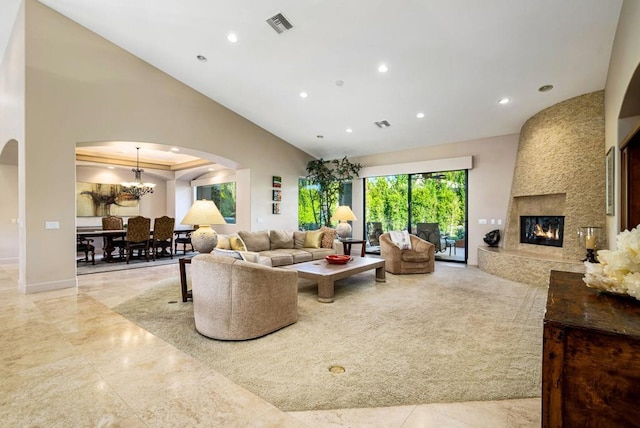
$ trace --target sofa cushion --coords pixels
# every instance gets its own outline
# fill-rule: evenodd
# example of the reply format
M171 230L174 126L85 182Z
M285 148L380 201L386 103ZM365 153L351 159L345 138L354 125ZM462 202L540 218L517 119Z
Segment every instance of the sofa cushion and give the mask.
M320 231L323 233L322 238L321 244L321 248L333 248L334 244L334 240L336 239L337 235L337 231L334 229L325 226L321 226Z
M294 242L293 231L272 230L269 232L270 244L270 250L283 249L294 249Z
M246 245L245 244L242 239L238 236L232 236L230 237L229 238L230 242L230 246L232 250L243 251L247 251Z
M216 247L217 248L227 250L231 250L231 247L230 238L228 235L224 235L218 234L218 241Z
M329 255L331 255L335 254L335 250L331 249L319 248L305 248L304 250L308 252L312 255L312 259L315 260L322 259Z
M261 251L260 254L261 257L269 257L271 260L271 265L274 267L280 266L289 265L293 264L293 256L282 250L275 250L273 251L269 250L267 251Z
M401 259L402 261L413 262L427 262L430 260L429 253L427 252L404 251L403 251L401 255Z
M301 249L281 249L276 252L291 255L293 259L292 262L295 263L307 262L312 260L312 254L308 251Z
M269 234L266 230L264 231L251 232L247 231L239 231L238 234L244 243L247 251L252 251L256 252L267 251L271 249L270 242Z
M306 232L302 231L294 231L293 235L294 241L294 248L296 249L303 248L306 235Z
M319 230L315 231L307 231L305 236L304 247L305 248L320 248L321 244L322 234L323 233Z

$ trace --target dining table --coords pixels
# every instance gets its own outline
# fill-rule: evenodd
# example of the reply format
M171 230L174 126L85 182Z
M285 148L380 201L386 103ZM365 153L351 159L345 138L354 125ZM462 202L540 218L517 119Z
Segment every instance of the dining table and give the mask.
M127 233L126 229L118 230L103 230L97 229L95 230L78 230L76 234L78 238L82 238L101 237L104 241L103 250L104 248L103 261L110 263L113 262L120 260L112 255L113 252L116 248L113 241L120 238L124 239ZM192 232L195 229L175 229L174 233ZM153 230L151 230L149 234L153 235Z

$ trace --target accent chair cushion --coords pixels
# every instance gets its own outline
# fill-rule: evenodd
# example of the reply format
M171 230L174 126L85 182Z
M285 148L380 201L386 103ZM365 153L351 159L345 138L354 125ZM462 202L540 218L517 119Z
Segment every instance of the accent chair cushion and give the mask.
M241 253L237 251L233 250L226 250L218 248L214 248L213 253L217 255L225 256L226 257L230 257L234 258L238 260L245 260Z
M232 250L243 251L247 251L246 245L245 244L243 240L238 236L232 236L229 238L230 242L230 246Z
M216 248L221 249L227 250L231 250L230 236L218 234L218 241L216 247Z
M320 229L320 230L323 234L321 242L321 248L333 248L334 246L334 240L335 240L337 236L337 232L335 229L324 226L323 225Z
M305 248L321 248L322 235L322 231L318 230L316 231L307 231L305 236L304 247Z

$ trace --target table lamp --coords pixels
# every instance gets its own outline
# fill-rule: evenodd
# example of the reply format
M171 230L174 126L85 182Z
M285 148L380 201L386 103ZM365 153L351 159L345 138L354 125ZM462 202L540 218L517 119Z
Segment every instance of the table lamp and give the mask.
M334 214L331 218L331 220L339 220L340 222L336 228L336 232L341 239L346 239L350 235L352 230L351 225L346 221L353 221L357 220L357 219L352 211L349 206L344 205L338 207Z
M216 247L218 239L216 233L211 227L212 224L226 224L226 222L213 201L204 199L195 201L181 222L181 224L199 226L191 235L191 241L194 249L201 253L209 253Z

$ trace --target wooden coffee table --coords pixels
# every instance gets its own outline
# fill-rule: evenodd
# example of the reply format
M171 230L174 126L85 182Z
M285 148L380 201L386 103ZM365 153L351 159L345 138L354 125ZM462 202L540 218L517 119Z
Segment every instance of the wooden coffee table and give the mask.
M376 269L376 282L386 282L384 265L385 263L384 259L374 258L369 258L355 257L346 264L330 264L324 259L316 260L282 267L293 270L298 272L299 277L318 281L318 302L329 303L334 302L334 282L341 279L372 269Z

